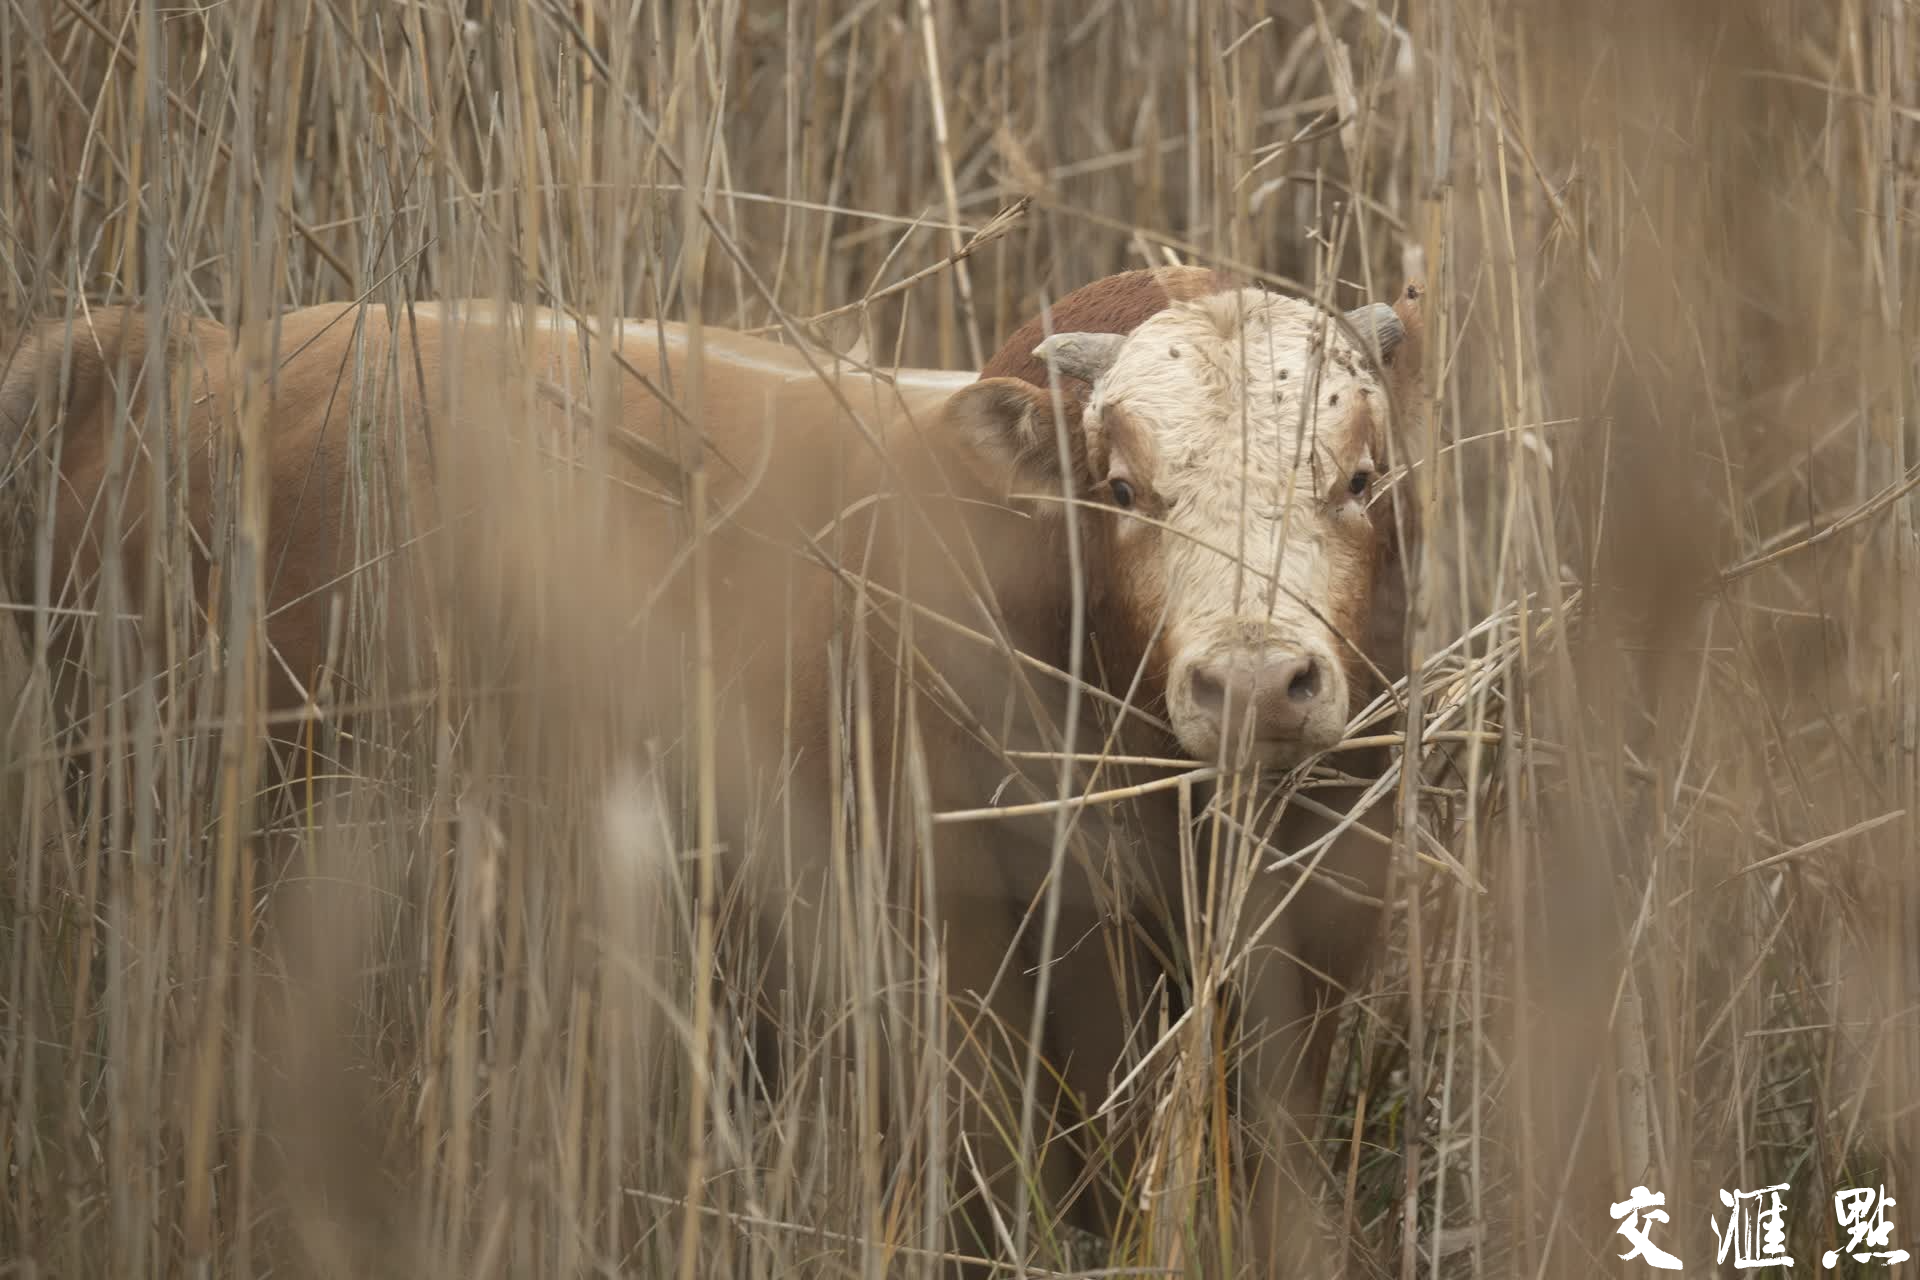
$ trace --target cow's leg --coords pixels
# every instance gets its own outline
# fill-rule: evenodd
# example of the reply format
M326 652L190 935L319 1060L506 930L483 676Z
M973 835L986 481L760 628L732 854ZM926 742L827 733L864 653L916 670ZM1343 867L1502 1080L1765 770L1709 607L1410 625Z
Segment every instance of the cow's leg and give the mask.
M1150 1040L1160 1021L1144 1003L1161 972L1130 926L1082 912L1062 915L1058 953L1054 962L1048 1020L1067 1092L1068 1106L1063 1121L1070 1126L1080 1172L1073 1192L1075 1225L1112 1240L1122 1228L1126 1207L1120 1198L1139 1189L1141 1173L1142 1117L1152 1111L1146 1084L1136 1083L1119 1098L1114 1091ZM1142 1042L1128 1046L1137 1024L1145 1030Z
M1054 1215L1070 1196L1079 1163L1072 1141L1059 1130L1069 1122L1046 1043L1033 1097L1034 1162L1024 1170L1019 1161L1022 1090L1036 988L1029 947L1018 941L1018 910L1004 901L970 899L956 911L950 903L944 933L950 1107L954 1198L962 1223L956 1243L959 1253L994 1259L1006 1258L1016 1227L1011 1215L1020 1178L1030 1179L1033 1209ZM1053 1009L1072 996L1056 973L1053 988Z
M1271 1151L1254 1151L1247 1246L1263 1273L1299 1265L1319 1251L1322 1222L1315 1199L1322 1177L1312 1145L1342 1004L1362 982L1375 948L1386 876L1388 848L1379 836L1387 818L1378 810L1334 844L1321 862L1319 873L1300 886L1272 931L1254 950L1238 985L1241 1039L1245 1045L1238 1090L1243 1122ZM1284 872L1258 872L1246 920L1259 921L1294 887L1294 876ZM1283 848L1301 848L1327 829L1318 819L1285 823Z
M1235 1082L1241 1123L1247 1135L1248 1230L1236 1251L1255 1264L1255 1274L1271 1274L1302 1264L1315 1232L1309 1144L1315 1127L1318 1081L1309 1078L1307 1045L1311 1036L1308 982L1279 940L1271 937L1254 952L1237 984L1238 1028L1242 1050Z

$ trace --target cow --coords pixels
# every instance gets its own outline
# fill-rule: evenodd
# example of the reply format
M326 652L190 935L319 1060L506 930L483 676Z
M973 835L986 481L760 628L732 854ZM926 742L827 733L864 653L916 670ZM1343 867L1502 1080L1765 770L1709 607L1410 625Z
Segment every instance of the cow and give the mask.
M505 456L618 482L591 533L617 554L595 622L571 640L631 654L639 716L665 745L658 769L716 779L702 836L746 898L760 1005L791 1026L804 988L825 1022L849 999L877 931L920 940L948 1015L920 1021L916 997L890 997L894 1053L915 1035L949 1059L967 1253L1000 1253L1023 1140L1015 1136L1030 1025L1040 1028L1035 1184L1092 1230L1113 1231L1141 1128L1099 1116L1137 1057L1147 993L1179 988L1202 898L1233 880L1248 922L1290 903L1235 975L1243 1111L1278 1143L1310 1113L1332 1040L1324 1010L1365 968L1385 879L1384 841L1348 836L1325 861L1343 886L1225 867L1195 827L1191 788L1141 787L1120 805L1059 804L1060 772L1099 758L1101 786L1156 776L1143 760L1183 757L1225 779L1281 774L1338 745L1355 710L1398 673L1402 547L1389 472L1393 431L1405 434L1420 357L1419 291L1341 315L1199 267L1127 272L1080 288L1019 329L976 375L855 367L822 351L660 321L621 321L609 332L549 310L478 303L314 306L279 317L273 360L211 322L100 310L30 332L0 378L0 527L10 531L5 586L17 601L52 583L51 653L108 567L137 616L160 547L188 547L196 598L210 598L226 432L258 413L269 706L308 709L336 661L338 594L370 557L349 519L356 474L372 457L403 499L389 613L444 607L473 628L511 627L554 570L553 557L487 518L488 501L513 502L530 472L496 465ZM1278 1250L1288 1214L1276 1160L1256 1174L1255 1249ZM185 538L151 509L150 462L158 449L184 466ZM1325 830L1296 809L1266 839L1283 850ZM70 723L91 704L80 677L54 687ZM376 411L396 426L369 455L362 422ZM848 933L846 885L878 930ZM116 443L112 422L130 404L134 433ZM1049 1002L1036 1021L1046 932ZM679 678L701 651L712 679ZM914 1106L897 1074L888 1105ZM1065 946L1101 930L1109 946ZM57 476L27 463L57 453Z

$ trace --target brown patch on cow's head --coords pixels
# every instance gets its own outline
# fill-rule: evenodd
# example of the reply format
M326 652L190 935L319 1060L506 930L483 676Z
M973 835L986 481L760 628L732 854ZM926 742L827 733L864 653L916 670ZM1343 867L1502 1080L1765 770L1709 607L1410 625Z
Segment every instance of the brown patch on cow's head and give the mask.
M1420 355L1418 293L1333 317L1310 302L1232 286L1212 272L1132 272L1079 290L1051 311L1051 337L1030 323L987 364L965 436L977 445L998 440L995 463L1019 471L1017 488L1070 489L1081 513L1090 602L1109 680L1122 692L1142 669L1142 703L1164 709L1183 747L1197 757L1290 764L1339 740L1359 692L1374 684L1374 599L1380 588L1400 599L1393 519L1381 483L1391 452L1386 435L1393 414L1414 404ZM1047 385L1049 360L1061 394L1070 476L1063 475L1052 401L1012 389Z
M1205 296L1232 286L1232 278L1208 268L1165 267L1130 271L1103 278L1074 291L1052 306L1044 317L1036 317L1019 327L981 370L981 377L1015 377L1042 387L1048 384L1048 368L1034 353L1044 339L1054 334L1078 333L1127 335L1148 317L1166 308L1171 303ZM1084 400L1085 382L1072 378L1064 389L1071 404Z

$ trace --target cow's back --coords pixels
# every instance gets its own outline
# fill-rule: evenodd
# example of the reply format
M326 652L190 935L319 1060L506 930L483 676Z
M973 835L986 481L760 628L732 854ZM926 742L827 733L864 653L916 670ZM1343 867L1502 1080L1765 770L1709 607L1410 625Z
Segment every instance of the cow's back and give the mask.
M547 486L573 484L586 468L614 477L626 534L656 545L684 528L667 488L689 442L690 413L711 446L705 454L713 503L737 519L820 528L870 483L878 465L869 443L904 406L927 409L972 375L906 374L900 387L766 341L715 329L704 332L701 386L692 387L693 341L683 325L620 320L610 344L554 310L458 302L402 307L330 303L283 314L270 341L236 351L233 335L214 322L172 319L167 348L171 434L157 430L157 371L144 369L151 324L134 309L98 309L73 325L57 491L30 467L8 464L16 551L30 537L46 493L55 491L53 603L73 607L90 595L111 545L131 602L141 601L156 539L176 527L149 512L155 456L184 465L184 506L194 536L171 541L161 557L189 549L202 598L210 583L204 548L221 547L242 412L259 415L247 434L262 441L269 492L262 568L278 702L309 686L327 655L329 617L338 596L387 610L409 594L422 554L457 543L504 483L523 488L542 467ZM41 390L59 391L68 330L54 323L29 336L7 370L0 399L6 445L53 418L34 414ZM25 557L13 556L14 598L29 597ZM122 417L120 386L132 389L132 414ZM642 567L610 546L609 560ZM116 418L132 428L114 446Z

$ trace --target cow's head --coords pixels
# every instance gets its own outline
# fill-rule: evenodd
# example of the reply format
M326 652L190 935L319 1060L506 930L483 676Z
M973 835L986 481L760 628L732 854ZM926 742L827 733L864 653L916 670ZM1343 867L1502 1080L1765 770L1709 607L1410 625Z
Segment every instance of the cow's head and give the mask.
M1040 341L1021 334L985 371L1017 374L981 382L971 435L1001 452L1020 486L1063 490L1051 402L1032 397L1038 366L1017 367L1026 354L1051 366L1065 391L1073 494L1094 508L1083 524L1092 610L1108 679L1124 687L1142 663L1144 702L1161 704L1183 747L1197 758L1286 765L1335 744L1377 664L1369 653L1374 597L1399 585L1386 481L1391 405L1410 405L1417 352L1417 291L1409 290L1398 309L1375 303L1336 317L1307 301L1242 287L1195 287L1194 276L1158 274L1142 294L1142 272L1097 283L1080 293L1119 288L1149 300L1138 316L1094 310L1100 329L1073 330L1075 294L1054 310L1058 331Z

